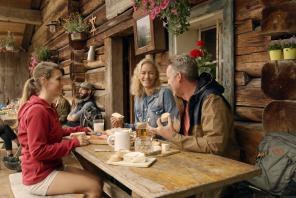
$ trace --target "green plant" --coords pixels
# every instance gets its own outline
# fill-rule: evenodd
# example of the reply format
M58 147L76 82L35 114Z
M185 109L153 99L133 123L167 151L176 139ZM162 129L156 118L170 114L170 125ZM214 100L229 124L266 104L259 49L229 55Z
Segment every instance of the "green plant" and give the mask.
M210 73L213 77L214 79L216 76L216 63L212 61L212 56L204 47L205 43L202 41L197 41L195 45L199 48L195 48L190 51L189 56L195 60L197 64L199 74L203 73L204 72Z
M188 1L189 0L138 0L134 0L134 10L137 10L139 8L143 9L144 11L149 13L151 19L154 21L155 17L160 17L163 21L164 27L165 27L171 32L177 35L181 34L188 30L189 24L188 20L187 19L190 15L190 7Z
M283 45L283 48L296 48L296 43L290 42L286 43Z
M15 41L13 36L11 32L9 30L5 39L5 46L8 47L14 47L15 45Z
M70 33L85 32L89 31L90 26L89 25L86 21L85 23L82 18L79 14L80 13L74 13L70 15L69 18L65 19L63 25L63 26L66 31L66 32Z
M268 51L277 50L281 50L282 48L281 44L277 43L270 43L268 47Z
M39 61L46 61L51 58L51 54L49 49L46 47L38 47L40 48L36 48L35 51L37 58Z

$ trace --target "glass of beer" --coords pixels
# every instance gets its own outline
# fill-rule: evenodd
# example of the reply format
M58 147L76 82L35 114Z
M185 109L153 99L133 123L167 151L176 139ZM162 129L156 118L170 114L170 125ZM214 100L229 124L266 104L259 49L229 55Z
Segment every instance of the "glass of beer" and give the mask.
M147 137L148 135L146 128L147 127L147 123L145 122L139 122L137 123L136 124L136 137Z

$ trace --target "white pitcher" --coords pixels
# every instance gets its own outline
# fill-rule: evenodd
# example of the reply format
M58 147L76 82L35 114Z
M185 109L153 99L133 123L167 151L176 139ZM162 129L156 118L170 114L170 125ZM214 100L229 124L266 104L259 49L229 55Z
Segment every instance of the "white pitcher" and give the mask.
M107 142L110 146L114 147L114 151L125 150L130 150L130 137L129 130L124 130L120 128L117 128L113 135L110 135L107 140Z

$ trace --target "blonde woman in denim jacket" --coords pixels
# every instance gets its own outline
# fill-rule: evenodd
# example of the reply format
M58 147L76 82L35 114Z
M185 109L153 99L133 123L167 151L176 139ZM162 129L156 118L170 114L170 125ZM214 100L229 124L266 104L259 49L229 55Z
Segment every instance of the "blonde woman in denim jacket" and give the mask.
M132 78L131 87L131 94L135 96L134 110L135 116L135 123L140 122L148 122L150 126L157 127L157 120L162 114L166 112L170 113L171 118L174 119L175 118L179 120L179 114L174 97L170 89L160 85L159 71L154 61L148 58L144 58L139 62L134 70L134 74ZM135 125L129 124L123 124L123 120L115 117L111 117L112 127L132 127Z

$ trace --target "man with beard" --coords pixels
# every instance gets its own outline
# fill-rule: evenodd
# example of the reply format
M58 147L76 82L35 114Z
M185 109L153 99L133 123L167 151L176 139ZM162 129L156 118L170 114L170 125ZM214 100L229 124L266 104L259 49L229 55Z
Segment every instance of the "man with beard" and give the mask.
M95 101L94 93L94 89L93 85L87 82L84 82L80 84L79 93L78 99L79 99L77 104L73 110L71 111L67 117L67 125L72 127L81 125L80 121L83 114L85 110L92 106L98 109L98 108Z

